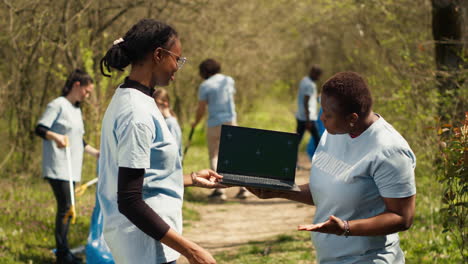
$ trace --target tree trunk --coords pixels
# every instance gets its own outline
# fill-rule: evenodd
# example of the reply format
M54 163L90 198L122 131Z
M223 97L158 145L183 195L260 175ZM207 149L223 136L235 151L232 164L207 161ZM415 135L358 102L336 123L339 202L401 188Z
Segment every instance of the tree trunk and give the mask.
M466 13L467 3L462 0L432 0L432 30L435 43L436 77L438 81L438 87L440 94L439 113L443 120L455 119L456 120L462 120L464 109L466 103L464 98L460 98L460 91L463 85L463 81L467 64L463 59L465 50L464 48L466 37L463 33L466 33Z

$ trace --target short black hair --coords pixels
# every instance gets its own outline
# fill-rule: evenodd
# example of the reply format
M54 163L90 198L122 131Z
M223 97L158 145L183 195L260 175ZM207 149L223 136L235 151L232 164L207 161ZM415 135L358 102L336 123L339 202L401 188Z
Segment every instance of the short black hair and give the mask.
M312 80L317 81L320 77L321 76L323 71L322 70L321 68L315 65L314 65L310 68L309 72L309 76Z
M211 76L220 72L221 72L221 67L220 63L213 59L205 59L204 61L200 63L199 68L201 75L205 78L207 78Z
M67 96L70 92L75 82L79 82L80 86L84 86L94 82L93 81L92 77L85 71L80 69L74 69L69 75L62 90L62 96Z
M173 45L175 39L178 35L174 28L162 22L151 19L142 19L137 23L126 33L122 39L116 40L112 46L101 60L101 73L105 76L109 77L110 75L104 73L104 67L109 73L112 68L122 71L127 66L132 63L138 62L144 59L149 52L153 52L156 48L161 47L168 49Z
M322 94L328 96L335 98L338 102L338 108L341 113L345 115L353 113L356 113L360 116L367 116L371 111L373 103L370 90L365 80L357 73L349 71L345 72L339 72L325 82L322 87Z

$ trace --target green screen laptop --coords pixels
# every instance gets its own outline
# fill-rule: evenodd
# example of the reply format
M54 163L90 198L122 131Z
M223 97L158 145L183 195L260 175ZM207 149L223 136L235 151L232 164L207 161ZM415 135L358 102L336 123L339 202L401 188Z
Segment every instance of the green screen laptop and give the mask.
M217 172L223 176L222 183L226 185L251 187L290 191L299 191L299 187L295 183L295 176L298 148L298 142L299 138L298 134L258 129L235 126L222 125L221 132L217 168Z

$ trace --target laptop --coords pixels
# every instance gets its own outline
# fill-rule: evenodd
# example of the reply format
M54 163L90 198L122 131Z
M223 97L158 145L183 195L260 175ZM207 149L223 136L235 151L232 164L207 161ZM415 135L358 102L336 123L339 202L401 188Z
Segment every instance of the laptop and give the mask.
M299 187L295 184L295 176L297 159L299 136L298 134L227 125L222 125L221 130L217 169L217 173L223 176L222 184L232 186L241 186L286 191L300 191Z

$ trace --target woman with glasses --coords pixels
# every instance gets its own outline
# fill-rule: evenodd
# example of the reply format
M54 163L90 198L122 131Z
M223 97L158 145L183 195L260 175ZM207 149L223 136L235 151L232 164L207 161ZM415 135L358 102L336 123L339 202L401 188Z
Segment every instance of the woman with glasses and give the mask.
M313 224L298 226L299 231L312 231L311 237L317 252L317 263L405 263L404 253L400 247L398 232L409 229L414 218L416 189L414 173L416 158L406 140L381 116L373 112L371 94L366 82L361 76L353 72L341 72L336 74L323 85L321 98L322 112L321 119L326 129L312 159L312 165L309 183L300 186L301 192L294 193L276 192L252 189L253 193L262 198L280 197L316 206Z
M181 236L182 228L182 206L184 186L196 186L208 188L222 187L218 182L220 176L213 171L206 169L183 176L177 143L168 128L163 116L156 105L153 96L155 86L167 86L186 60L182 55L181 43L175 30L164 23L150 19L143 19L136 24L121 38L115 41L101 61L101 70L105 76L104 69L108 71L112 69L123 70L126 66L131 65L130 74L116 90L103 118L101 137L101 151L98 193L104 219L104 237L111 251L116 263L174 263L182 253L191 263L215 263L213 257L203 248Z

